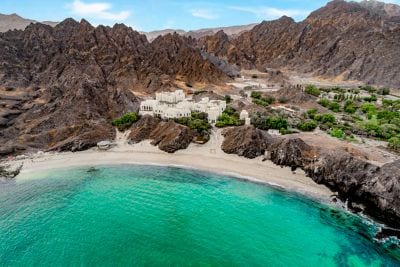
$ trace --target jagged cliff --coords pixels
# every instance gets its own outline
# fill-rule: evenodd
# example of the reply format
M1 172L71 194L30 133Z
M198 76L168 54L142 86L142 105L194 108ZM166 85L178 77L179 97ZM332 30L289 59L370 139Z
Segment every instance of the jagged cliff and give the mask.
M325 185L338 194L342 200L347 200L350 208L361 205L363 212L390 226L400 228L400 160L388 163L380 167L356 157L341 149L329 150L322 147L311 146L298 137L272 137L264 132L248 126L241 126L225 131L222 147L225 152L239 155L250 158L266 153L267 158L278 165L291 167L293 169L300 168L304 170L308 176L318 183ZM242 144L246 144L245 150Z
M31 24L23 31L10 31L0 34L0 140L2 144L0 154L4 155L26 148L69 150L82 150L94 145L101 140L114 138L115 132L110 123L112 119L128 111L137 111L139 101L132 91L144 91L149 93L171 87L176 78L191 82L220 82L228 76L202 57L200 51L194 47L191 39L177 35L167 35L159 38L150 44L146 37L119 23L112 28L102 26L94 27L84 20L77 22L69 18L53 27L41 24Z
M399 7L395 5L379 3L373 4L367 1L359 3L340 0L334 0L324 7L313 12L303 21L297 23L289 17L283 17L274 21L265 21L232 40L221 32L199 39L199 46L204 50L226 59L231 63L244 68L257 68L264 71L266 67L276 68L288 68L296 71L346 79L360 80L368 83L400 88L400 80L399 67L400 63L400 50L398 46L400 42L400 24Z

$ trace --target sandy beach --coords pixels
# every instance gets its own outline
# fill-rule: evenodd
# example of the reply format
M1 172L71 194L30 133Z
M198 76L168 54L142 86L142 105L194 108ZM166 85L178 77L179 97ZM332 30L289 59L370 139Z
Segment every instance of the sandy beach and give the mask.
M20 174L16 179L25 179L29 177L29 173L54 169L84 166L92 166L122 164L133 164L154 165L173 166L196 169L215 172L253 181L258 182L266 183L300 193L310 195L322 199L328 200L332 193L329 189L322 185L317 184L305 175L303 171L299 170L294 173L291 172L290 168L282 168L269 161L262 161L262 158L250 159L224 153L221 149L222 138L220 131L214 131L210 140L206 145L191 144L187 149L178 151L173 154L166 153L151 145L149 140L133 145L127 144L125 137L128 133L124 135L119 133L116 139L116 146L107 151L100 151L96 148L81 152L47 153L41 153L32 155L25 159L12 161L12 165L17 166L23 163L23 168Z

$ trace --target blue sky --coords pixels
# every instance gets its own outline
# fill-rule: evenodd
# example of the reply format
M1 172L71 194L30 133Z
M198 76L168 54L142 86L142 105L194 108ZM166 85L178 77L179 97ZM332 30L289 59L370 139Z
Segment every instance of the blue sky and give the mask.
M16 13L24 17L41 21L45 20L60 21L68 17L72 17L78 20L85 18L94 25L102 24L109 25L116 23L124 23L137 30L148 31L169 28L189 30L194 29L223 26L241 25L279 18L283 15L287 15L299 21L303 19L312 11L326 4L328 0L227 0L223 1L209 0L192 1L174 0L92 0L6 0L1 0L0 7L0 13L7 14ZM390 0L386 2L395 2L400 0Z

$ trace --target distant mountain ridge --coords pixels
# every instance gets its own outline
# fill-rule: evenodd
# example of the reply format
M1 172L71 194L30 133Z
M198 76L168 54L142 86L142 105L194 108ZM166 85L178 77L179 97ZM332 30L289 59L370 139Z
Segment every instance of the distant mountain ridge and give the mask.
M142 31L139 33L146 35L147 39L151 42L159 36L162 36L170 33L172 34L176 32L177 34L188 37L199 38L217 33L218 31L222 30L230 36L236 36L244 32L252 29L258 23L253 23L253 24L233 26L200 29L196 30L186 31L178 29L166 29L147 32ZM38 23L39 21L24 18L16 14L5 15L0 13L0 32L4 32L15 29L20 30L24 30L29 24L34 23ZM59 22L44 21L40 23L52 26L52 27L56 26Z
M0 12L0 32L5 32L9 30L15 30L13 29L20 30L24 30L29 24L33 23L37 23L38 21L33 20L29 19L26 19L14 13L9 15L1 14ZM57 22L45 21L40 23L52 26L58 25L57 24Z
M181 35L198 39L203 37L208 36L215 34L221 30L225 32L228 36L235 37L245 32L250 30L259 23L253 23L253 24L233 26L222 27L208 28L186 31L179 29L169 29L161 30L146 32L140 32L147 37L150 42L156 38L161 35L165 35L169 33L176 33Z

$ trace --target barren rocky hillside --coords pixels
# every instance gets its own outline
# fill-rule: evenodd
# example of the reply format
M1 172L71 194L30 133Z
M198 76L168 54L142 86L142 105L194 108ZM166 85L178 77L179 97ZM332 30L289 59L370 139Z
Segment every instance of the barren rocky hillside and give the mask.
M4 15L6 14L0 14L0 32L5 32L9 30L13 30L15 29L20 30L24 30L29 24L33 23L37 23L37 21L28 19L26 19L16 14ZM46 24L51 26L55 26L58 22L54 22L46 21L41 23Z
M400 42L400 20L397 14L396 5L387 5L380 3L373 5L368 2L357 3L340 0L334 0L322 8L310 14L308 18L301 22L297 23L291 18L283 17L275 21L263 22L252 29L231 40L221 33L200 39L199 46L209 53L213 53L228 60L231 64L236 64L243 68L257 68L263 71L266 67L291 69L297 71L347 79L359 80L364 82L397 88L400 86L400 76L399 72L400 58L400 50L398 46Z
M32 24L23 31L11 31L0 34L0 98L1 102L0 113L0 124L1 130L0 139L5 154L16 149L31 147L43 149L58 149L79 150L94 145L97 141L113 137L115 133L110 123L112 119L130 110L137 110L138 100L132 92L137 91L151 92L171 87L176 78L192 82L220 82L228 77L202 57L200 51L192 46L190 39L177 35L169 35L159 38L150 44L144 36L121 24L116 25L112 28L101 26L95 28L85 21L78 22L68 19L54 27L41 24Z

